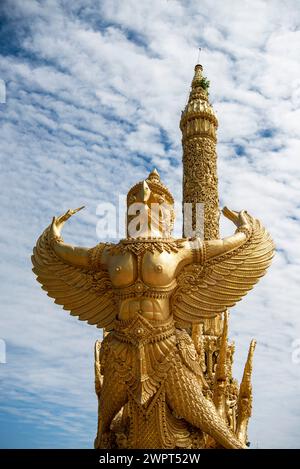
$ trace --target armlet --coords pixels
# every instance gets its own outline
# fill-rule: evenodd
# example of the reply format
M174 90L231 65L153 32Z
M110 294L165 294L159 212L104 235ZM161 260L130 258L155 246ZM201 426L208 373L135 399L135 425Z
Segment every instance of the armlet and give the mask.
M104 267L102 263L101 265L101 260L103 251L106 246L106 243L99 243L98 245L88 251L90 267L94 270L99 270Z
M190 241L193 243L192 253L193 255L193 263L197 263L203 265L205 264L206 258L206 243L199 238L196 238Z

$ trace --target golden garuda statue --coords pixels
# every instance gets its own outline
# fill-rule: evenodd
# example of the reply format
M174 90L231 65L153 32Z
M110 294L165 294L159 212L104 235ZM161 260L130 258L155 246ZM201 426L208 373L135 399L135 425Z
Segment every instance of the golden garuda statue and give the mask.
M65 243L60 234L65 222L80 209L69 210L63 215L55 218L38 240L32 256L33 270L42 286L56 302L79 319L104 329L104 339L95 343L96 390L99 408L98 429L95 448L245 448L247 443L247 426L251 411L251 382L252 360L255 343L251 344L240 389L231 374L233 347L227 340L228 318L227 308L234 306L257 282L264 274L272 259L274 246L269 234L259 221L245 211L236 212L225 208L222 213L234 223L236 230L233 235L223 239L218 238L218 211L215 144L217 120L208 101L207 82L202 76L202 67L197 65L189 101L181 119L184 154L184 202L204 202L204 235L176 239L172 237L174 218L174 200L168 188L163 184L157 171L153 170L145 180L138 183L129 190L127 198L127 237L116 244L100 243L92 248L76 247ZM192 227L197 222L193 213Z

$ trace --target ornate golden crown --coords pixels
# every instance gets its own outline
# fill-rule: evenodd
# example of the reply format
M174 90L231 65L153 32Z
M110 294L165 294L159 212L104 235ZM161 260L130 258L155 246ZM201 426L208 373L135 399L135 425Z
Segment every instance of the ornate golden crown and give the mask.
M174 199L171 193L165 185L161 182L159 173L155 168L149 175L147 179L145 180L149 187L152 193L156 195L160 195L162 198L161 202L166 202L169 204L174 205ZM127 206L135 202L137 193L141 190L144 181L140 181L132 187L129 191L127 195Z

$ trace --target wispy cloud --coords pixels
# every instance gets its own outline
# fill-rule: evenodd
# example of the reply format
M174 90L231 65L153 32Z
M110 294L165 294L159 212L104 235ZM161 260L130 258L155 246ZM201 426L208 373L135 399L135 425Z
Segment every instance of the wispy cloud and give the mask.
M1 365L2 427L6 426L10 414L17 427L21 421L32 433L31 440L20 431L15 432L11 446L86 446L92 443L96 425L96 401L93 391L93 344L100 332L66 315L43 294L30 271L30 253L38 235L56 213L85 204L88 208L66 226L64 239L77 244L96 245L96 206L101 201L113 201L156 166L179 201L181 196L181 137L178 124L186 100L199 45L203 48L201 61L211 82L211 98L219 119L219 174L221 202L235 209L245 208L263 220L275 239L278 252L270 273L231 314L231 333L237 344L236 374L240 377L247 344L252 336L258 339L254 379L254 412L250 430L250 440L259 447L297 447L299 443L299 365L292 363L292 341L300 337L299 295L300 171L299 105L300 101L299 30L300 13L298 0L275 1L201 1L157 0L138 2L80 0L76 2L11 0L2 2L0 77L6 84L6 103L1 105L1 271L1 337L7 341L7 364ZM233 232L230 222L222 221L223 234Z

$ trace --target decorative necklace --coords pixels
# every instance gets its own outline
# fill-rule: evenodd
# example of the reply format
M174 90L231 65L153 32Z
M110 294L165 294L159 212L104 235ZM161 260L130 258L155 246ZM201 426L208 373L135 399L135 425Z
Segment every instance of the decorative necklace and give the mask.
M114 245L110 245L107 249L108 249L109 254L123 254L127 252L131 252L138 256L145 252L149 252L153 254L157 251L160 253L164 252L173 253L177 253L180 249L184 247L184 239L162 238L129 238L127 239L120 240L118 244Z

